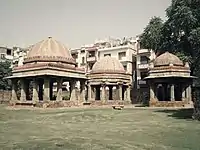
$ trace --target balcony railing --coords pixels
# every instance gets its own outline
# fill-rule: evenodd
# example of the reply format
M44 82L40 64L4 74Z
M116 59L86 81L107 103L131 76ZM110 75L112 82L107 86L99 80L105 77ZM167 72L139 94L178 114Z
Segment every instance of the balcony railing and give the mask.
M144 80L139 80L138 83L139 85L143 85L148 83Z
M87 57L87 62L95 62L96 61L96 57L94 56L90 56L92 57Z
M145 53L149 53L151 51L148 49L139 49L138 52L140 54Z
M144 64L138 64L138 68L141 69L148 69L149 65L148 63Z

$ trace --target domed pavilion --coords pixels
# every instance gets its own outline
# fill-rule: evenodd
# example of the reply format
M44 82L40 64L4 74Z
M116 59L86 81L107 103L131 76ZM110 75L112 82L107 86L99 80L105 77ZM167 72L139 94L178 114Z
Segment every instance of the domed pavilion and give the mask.
M152 67L150 68L148 77L144 78L147 80L150 87L150 99L149 104L150 106L161 107L182 107L190 105L192 101L191 97L191 87L193 80L194 77L190 76L190 68L188 64L189 63L184 63L176 56L168 52L165 52L159 56L155 59Z
M88 76L88 101L93 103L97 103L106 104L110 102L113 104L125 101L130 103L131 101L130 95L131 85L130 77L131 75L126 73L122 64L118 60L114 58L109 56L105 56L105 57L96 62L93 67L92 70Z
M56 101L62 101L62 82L70 82L71 95L70 100L73 101L77 100L76 92L75 87L76 81L80 81L81 85L81 98L83 102L85 98L84 92L85 88L85 83L86 79L84 71L76 67L76 64L69 51L63 44L55 40L51 36L49 38L38 43L33 46L29 52L27 57L24 61L24 65L13 68L13 76L9 77L12 81L12 101L15 102L25 103L25 102L29 103L36 102L47 102L52 100L53 83L57 82L57 90ZM20 89L20 98L17 97L17 82L20 81L21 88ZM32 97L29 97L30 88L29 87L31 81L32 83Z

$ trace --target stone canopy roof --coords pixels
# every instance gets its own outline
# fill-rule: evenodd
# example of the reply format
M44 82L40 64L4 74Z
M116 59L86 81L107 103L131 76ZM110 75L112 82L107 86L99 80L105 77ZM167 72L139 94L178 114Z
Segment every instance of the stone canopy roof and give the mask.
M155 67L162 66L167 66L171 64L173 64L175 66L184 66L183 62L175 55L168 52L164 52L166 53L162 54L155 59L154 64Z
M96 62L93 67L91 73L125 73L125 71L123 65L115 58L109 56L105 56L105 57Z
M35 44L29 52L26 59L24 61L25 65L26 63L39 62L59 62L71 64L75 64L75 61L71 55L71 54L67 48L61 43L55 40L51 37L48 37L48 39L42 41Z

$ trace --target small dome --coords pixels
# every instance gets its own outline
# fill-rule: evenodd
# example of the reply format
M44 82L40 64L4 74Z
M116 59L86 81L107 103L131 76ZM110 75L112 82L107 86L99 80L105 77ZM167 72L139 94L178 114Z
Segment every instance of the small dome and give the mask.
M66 63L75 64L75 61L71 55L69 51L64 45L59 42L55 40L51 37L49 37L49 38L38 43L33 46L29 52L26 59L25 59L24 63L35 62L55 62L62 62Z
M155 68L157 66L170 66L168 65L173 64L175 66L183 66L183 62L175 55L168 52L166 52L162 54L155 59L154 64Z
M109 56L106 56L104 57L95 63L92 69L91 73L125 73L125 71L123 65L115 58L113 58Z

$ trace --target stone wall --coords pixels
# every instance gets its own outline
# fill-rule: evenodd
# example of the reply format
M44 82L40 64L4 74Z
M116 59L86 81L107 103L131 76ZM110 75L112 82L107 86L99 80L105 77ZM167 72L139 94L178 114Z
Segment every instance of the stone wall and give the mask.
M150 107L192 107L192 104L188 103L188 101L150 101L149 104Z
M8 103L11 99L11 91L4 90L0 90L0 104L4 103Z

